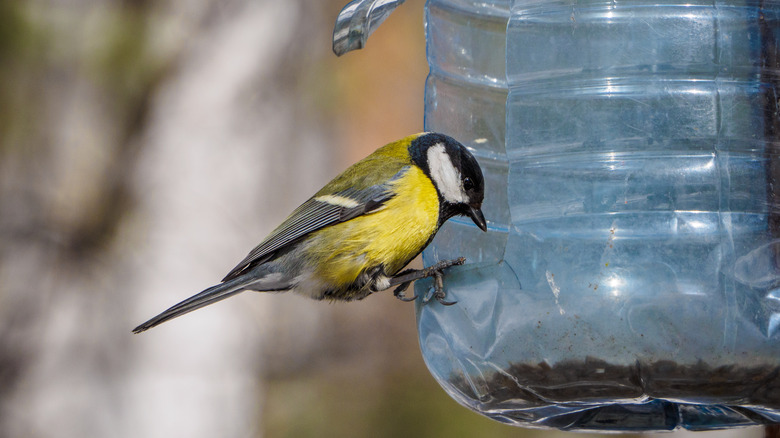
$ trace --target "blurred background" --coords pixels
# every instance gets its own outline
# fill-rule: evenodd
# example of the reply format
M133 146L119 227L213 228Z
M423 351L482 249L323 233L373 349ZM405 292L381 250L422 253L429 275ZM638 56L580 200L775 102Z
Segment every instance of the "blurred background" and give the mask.
M488 420L456 405L431 378L420 356L412 306L384 293L350 304L329 304L284 294L243 294L137 336L130 329L169 306L217 282L285 216L341 170L387 142L422 130L424 81L427 73L422 22L423 0L407 0L372 37L366 49L337 59L330 50L332 25L345 0L157 0L1 0L0 11L0 436L17 437L385 437L560 437L568 433L517 429ZM706 433L711 436L759 437L761 428Z

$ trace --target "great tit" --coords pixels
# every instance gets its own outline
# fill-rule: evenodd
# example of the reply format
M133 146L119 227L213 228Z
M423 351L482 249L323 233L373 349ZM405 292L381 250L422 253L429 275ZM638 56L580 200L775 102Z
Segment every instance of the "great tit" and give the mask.
M481 208L484 196L484 179L477 161L463 145L449 136L436 133L421 133L404 138L380 148L339 175L298 208L226 275L222 282L177 304L135 328L133 333L139 333L171 319L244 291L293 291L318 300L360 300L374 292L400 284L394 295L405 301L415 299L405 297L402 292L413 280L429 276L436 276L437 298L445 304L441 287L441 271L448 266L463 263L464 259L445 261L427 269L400 271L428 245L444 222L455 215L467 215L483 231L488 230Z

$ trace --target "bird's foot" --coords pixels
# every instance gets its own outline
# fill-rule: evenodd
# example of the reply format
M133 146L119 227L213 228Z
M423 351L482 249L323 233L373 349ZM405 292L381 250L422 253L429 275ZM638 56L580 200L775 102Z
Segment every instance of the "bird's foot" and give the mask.
M432 289L433 294L427 294L423 301L425 303L429 302L431 298L434 298L442 304L447 306L455 304L457 301L445 301L446 293L443 286L443 270L453 266L465 264L465 258L461 257L456 259L441 261L427 268L417 270L411 269L403 271L390 279L390 286L399 285L394 291L394 296L402 301L413 301L419 297L416 294L411 297L407 297L404 292L412 282L423 278L434 277L434 285Z
M434 277L434 286L430 290L434 291L431 295L430 292L423 300L424 304L425 303L429 302L431 298L435 298L438 302L445 306L449 306L453 305L457 303L457 301L445 301L446 293L444 289L443 282L443 275L441 271L437 271L432 274Z

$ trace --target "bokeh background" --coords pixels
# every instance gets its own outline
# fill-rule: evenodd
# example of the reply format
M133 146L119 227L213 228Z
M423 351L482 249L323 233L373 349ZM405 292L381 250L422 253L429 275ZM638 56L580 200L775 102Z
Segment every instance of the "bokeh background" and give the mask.
M243 294L137 336L129 330L165 308L215 283L284 217L342 169L387 142L422 130L424 81L427 72L422 21L423 0L407 0L372 37L366 49L337 59L330 50L332 25L345 0L1 0L0 5L0 437L563 437L567 433L511 428L476 415L453 402L430 377L420 356L412 305L398 301L386 292L357 303L329 304L283 294ZM710 436L760 437L760 427L706 434Z

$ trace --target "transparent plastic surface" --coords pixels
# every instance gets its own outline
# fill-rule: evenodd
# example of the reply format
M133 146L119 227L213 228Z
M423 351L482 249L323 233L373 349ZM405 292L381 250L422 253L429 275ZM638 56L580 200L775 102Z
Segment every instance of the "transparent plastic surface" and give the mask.
M418 326L424 358L436 380L459 402L491 418L517 425L589 430L667 430L680 427L697 430L780 422L780 229L778 197L778 40L780 36L780 2L646 2L519 0L511 1L427 0L426 27L430 70L426 91L426 130L446 132L471 147L487 175L485 212L490 232L483 233L467 220L450 220L424 253L425 264L465 255L468 265L452 269L444 279L449 298L459 301L452 307L418 303ZM422 281L416 286L422 295L431 284Z

